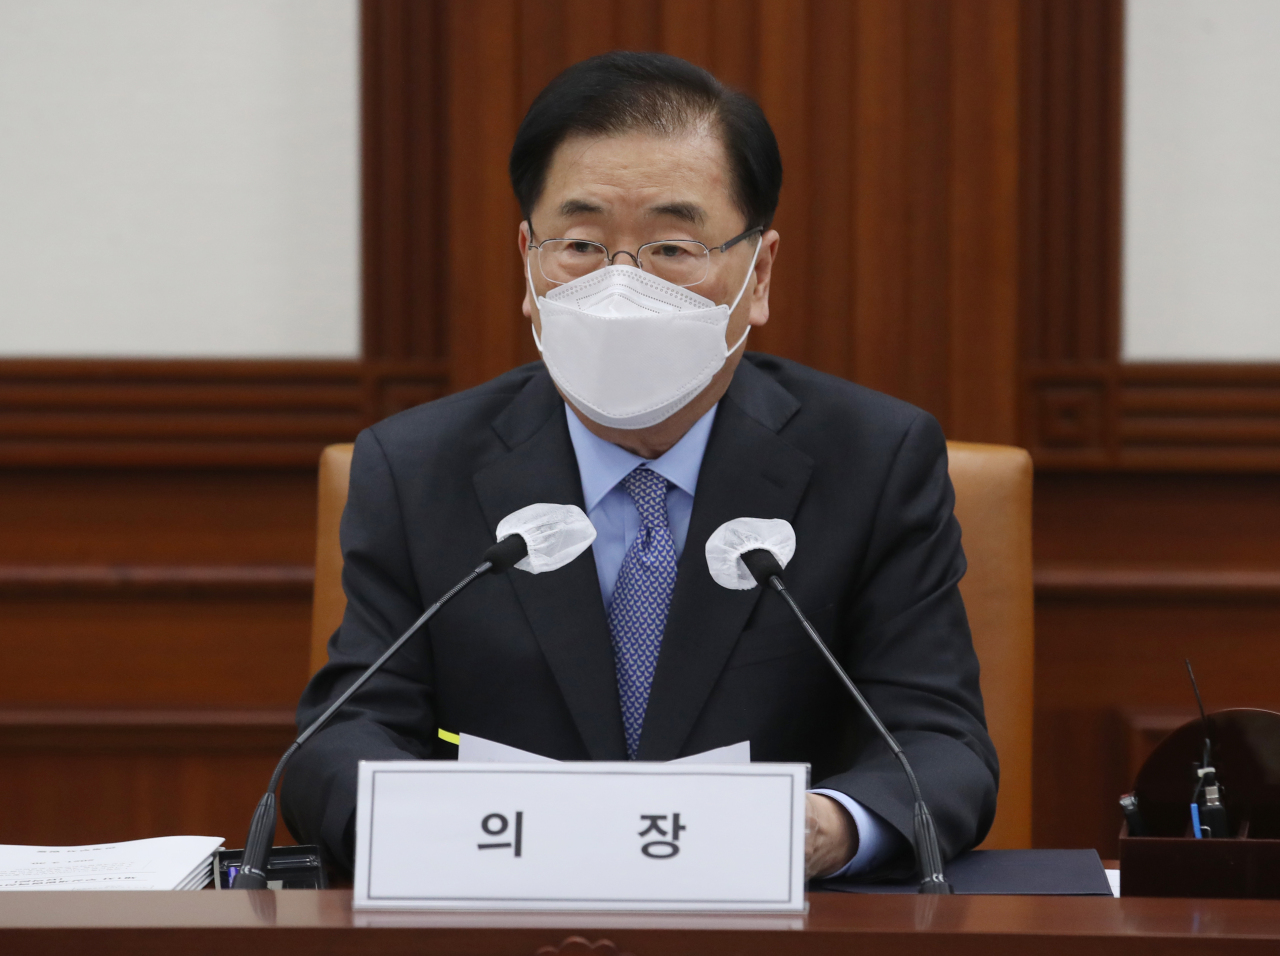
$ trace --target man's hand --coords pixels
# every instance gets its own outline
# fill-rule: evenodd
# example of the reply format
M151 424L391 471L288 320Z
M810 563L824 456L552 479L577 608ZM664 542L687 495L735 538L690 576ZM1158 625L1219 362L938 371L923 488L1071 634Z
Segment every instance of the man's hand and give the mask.
M857 828L848 811L836 801L824 795L808 793L806 797L806 880L831 875L846 865L857 852L858 844Z

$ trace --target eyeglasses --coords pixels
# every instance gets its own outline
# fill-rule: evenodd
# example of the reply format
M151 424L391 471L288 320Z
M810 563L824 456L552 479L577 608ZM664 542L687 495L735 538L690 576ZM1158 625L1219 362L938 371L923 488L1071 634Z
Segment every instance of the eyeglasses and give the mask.
M754 227L715 247L709 247L697 240L660 240L641 245L634 253L624 250L610 254L606 246L592 241L566 238L548 239L539 244L530 243L529 247L544 278L553 283L563 284L615 263L617 256L629 256L639 268L674 284L685 287L697 285L709 275L711 252L724 252L750 237L763 232L763 227Z

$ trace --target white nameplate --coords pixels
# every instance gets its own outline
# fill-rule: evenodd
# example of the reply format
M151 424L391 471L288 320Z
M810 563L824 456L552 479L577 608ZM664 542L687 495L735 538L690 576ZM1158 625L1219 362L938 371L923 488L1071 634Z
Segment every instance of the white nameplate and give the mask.
M465 764L443 761L380 761L359 763L354 907L366 909L697 911L804 912L805 795L809 769L807 764L692 765L624 762L520 764Z

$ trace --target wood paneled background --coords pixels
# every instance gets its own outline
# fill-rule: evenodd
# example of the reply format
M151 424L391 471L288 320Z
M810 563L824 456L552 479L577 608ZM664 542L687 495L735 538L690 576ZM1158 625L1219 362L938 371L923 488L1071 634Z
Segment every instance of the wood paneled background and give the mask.
M1182 656L1192 656L1209 704L1280 706L1275 630L1280 612L1280 370L1272 366L1125 366L1118 361L1121 0L688 0L642 4L594 0L363 0L364 358L358 362L0 361L0 821L0 842L75 843L177 832L216 832L238 846L305 679L317 452L393 411L475 384L536 356L518 307L522 289L505 158L521 114L540 87L565 65L608 48L661 49L692 59L759 97L779 136L787 175L776 225L783 236L770 323L751 344L892 393L933 411L951 438L1026 444L1036 457L1037 673L1035 841L1042 846L1094 846L1114 856L1118 796L1145 749L1188 710Z

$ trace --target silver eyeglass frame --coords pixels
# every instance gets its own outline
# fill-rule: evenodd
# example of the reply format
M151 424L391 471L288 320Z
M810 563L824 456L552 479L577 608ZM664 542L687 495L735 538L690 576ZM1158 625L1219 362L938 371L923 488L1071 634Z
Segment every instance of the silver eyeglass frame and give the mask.
M719 245L710 247L698 240L686 239L666 239L645 243L638 247L635 253L625 250L619 250L611 254L607 246L594 240L566 237L554 237L546 239L539 243L529 242L528 249L540 251L543 245L550 242L581 242L596 246L603 250L605 254L603 268L614 265L618 256L625 255L633 259L637 267L643 271L640 255L646 247L676 242L691 243L702 246L705 251L708 264L707 273L696 282L680 286L684 288L691 288L702 283L710 274L710 252L723 253L752 236L758 234L763 234L765 226L757 226L747 230ZM539 254L538 259L540 273L546 281L559 285L563 285L572 280L555 280L545 274ZM531 241L533 236L533 228L530 221L529 226Z

